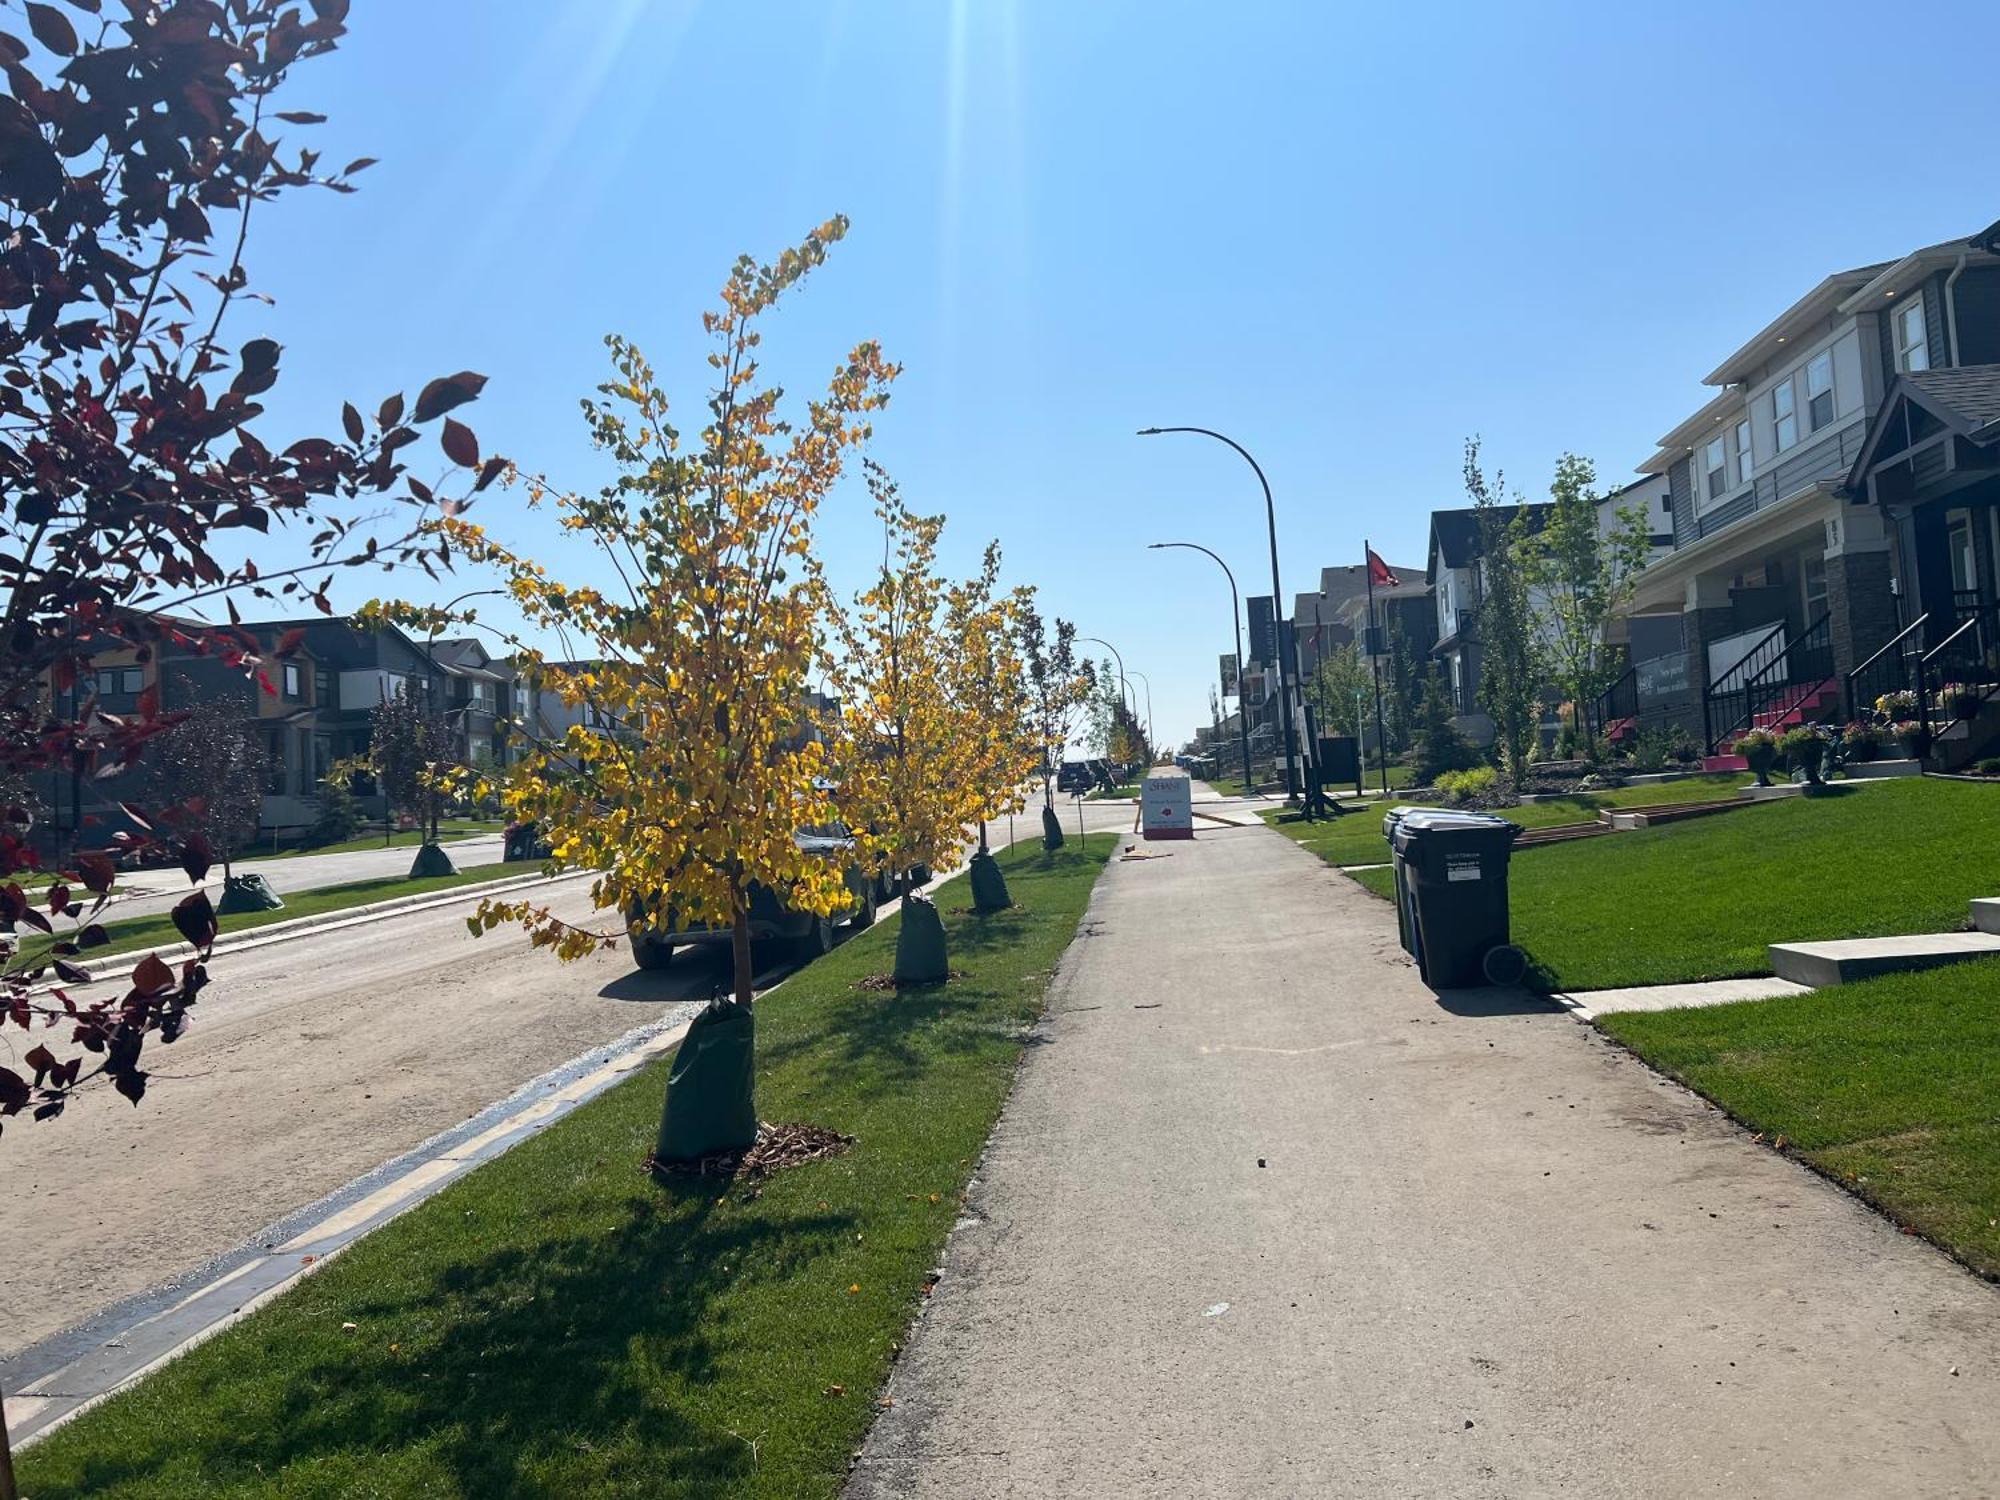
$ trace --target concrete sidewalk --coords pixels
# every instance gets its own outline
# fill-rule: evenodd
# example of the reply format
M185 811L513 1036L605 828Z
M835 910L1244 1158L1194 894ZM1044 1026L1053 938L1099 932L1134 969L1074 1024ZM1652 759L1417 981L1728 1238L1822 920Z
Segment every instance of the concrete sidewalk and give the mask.
M850 1496L1989 1495L2000 1483L2000 1295L1549 1005L1501 992L1433 996L1401 956L1389 908L1272 830L1204 828L1195 840L1110 866L1064 967L944 1268L850 1484Z

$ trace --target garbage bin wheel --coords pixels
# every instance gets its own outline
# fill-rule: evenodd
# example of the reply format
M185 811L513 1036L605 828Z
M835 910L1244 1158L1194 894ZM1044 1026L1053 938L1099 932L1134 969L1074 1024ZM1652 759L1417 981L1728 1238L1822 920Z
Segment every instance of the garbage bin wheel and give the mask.
M1488 950L1482 960L1482 971L1488 983L1497 986L1511 986L1519 984L1526 977L1527 959L1523 950L1512 944L1500 944Z

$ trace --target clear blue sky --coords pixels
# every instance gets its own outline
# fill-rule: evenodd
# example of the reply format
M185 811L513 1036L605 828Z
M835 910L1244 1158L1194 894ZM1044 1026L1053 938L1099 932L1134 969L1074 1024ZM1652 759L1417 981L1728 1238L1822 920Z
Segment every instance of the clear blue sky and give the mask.
M1146 553L1151 538L1199 540L1229 557L1248 593L1269 588L1261 506L1247 466L1204 439L1132 437L1149 423L1216 426L1256 451L1275 484L1287 592L1313 585L1321 564L1358 561L1364 534L1394 562L1420 565L1430 509L1460 504L1459 444L1476 431L1518 487L1540 490L1561 450L1585 452L1619 480L1703 397L1700 375L1825 274L1977 228L2000 216L1991 109L2000 17L1988 0L1892 13L1878 4L1381 6L966 0L708 0L356 0L342 51L298 70L285 103L334 116L308 133L330 161L379 156L354 196L292 194L253 231L252 275L279 303L235 327L280 336L289 353L266 439L431 375L470 366L492 377L471 418L487 448L584 485L602 478L575 404L603 374L601 335L615 328L641 341L687 414L703 396L699 316L737 253L773 254L834 211L852 216L853 234L768 331L768 366L803 394L856 338L875 336L907 367L874 449L918 507L948 512L948 560L964 570L990 535L1003 541L1010 573L1150 676L1160 736L1178 741L1204 718L1216 652L1229 646L1222 579L1198 555ZM879 543L858 484L824 513L819 534L835 574L853 582ZM552 537L499 491L482 518L532 550Z

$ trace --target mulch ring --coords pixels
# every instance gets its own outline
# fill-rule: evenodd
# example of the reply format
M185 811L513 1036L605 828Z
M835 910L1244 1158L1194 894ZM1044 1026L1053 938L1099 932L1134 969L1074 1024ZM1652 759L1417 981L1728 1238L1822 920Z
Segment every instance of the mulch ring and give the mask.
M891 993L903 989L926 988L938 983L966 978L966 971L952 969L947 971L947 981L898 982L892 974L874 974L865 976L854 984L857 989L878 993Z
M662 1162L649 1155L642 1166L648 1173L677 1177L763 1178L788 1168L841 1155L856 1145L856 1138L824 1127L803 1123L769 1124L760 1122L758 1139L746 1152L725 1151L686 1161Z
M970 906L957 907L950 909L948 914L958 917L978 916L982 917L998 915L1004 912L1018 911L1023 909L1019 901L1002 908L983 909Z

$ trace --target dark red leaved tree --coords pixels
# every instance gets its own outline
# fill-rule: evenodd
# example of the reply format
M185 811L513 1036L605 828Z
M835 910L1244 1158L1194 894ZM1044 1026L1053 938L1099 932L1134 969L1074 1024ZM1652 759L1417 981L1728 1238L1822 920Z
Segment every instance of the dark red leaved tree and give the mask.
M465 371L376 403L371 417L347 403L337 433L268 444L253 429L279 373L281 348L268 338L225 344L225 315L252 292L243 257L254 211L296 187L348 192L366 157L333 170L287 139L323 117L276 103L294 66L329 52L344 33L348 0L68 0L61 4L0 2L0 215L0 725L0 789L71 770L87 777L131 766L174 720L148 687L128 713L100 712L89 663L113 649L155 664L164 652L208 654L257 675L257 643L233 628L239 596L307 603L330 614L329 581L339 566L449 566L449 556L420 524L460 509L503 468L450 413L477 396L485 378ZM80 996L88 952L108 940L99 921L116 851L70 853L52 888L31 891L13 877L37 865L25 807L0 806L0 926L18 934L0 960L0 1027L31 1033L1 1053L0 1115L58 1116L83 1084L104 1079L135 1104L145 1092L147 1043L174 1040L205 983L218 923L206 895L194 892L173 913L193 954L171 964L149 954L103 999ZM166 844L196 880L207 873L209 846L174 809L126 809L142 832L125 842ZM296 564L259 573L245 547L281 527L297 537ZM422 429L437 422L444 455L428 483L408 470Z

